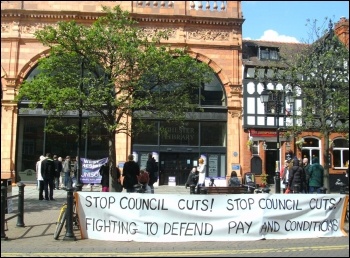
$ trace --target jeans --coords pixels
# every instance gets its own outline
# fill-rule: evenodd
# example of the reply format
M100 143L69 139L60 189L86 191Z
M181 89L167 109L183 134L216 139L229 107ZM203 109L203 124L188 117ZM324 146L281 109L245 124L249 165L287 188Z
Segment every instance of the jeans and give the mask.
M44 190L44 181L42 180L38 180L39 197L39 200L43 200L44 198L43 194Z
M312 194L315 192L320 193L320 187L313 186L309 186L309 193Z
M65 177L64 183L65 182L64 184L66 188L69 188L71 186L70 173L71 172L66 172L64 173Z
M59 184L59 177L55 177L54 181L55 179L55 188L58 189L59 189L60 185Z
M47 200L51 200L53 199L53 195L54 181L53 179L44 179L44 189L45 199Z

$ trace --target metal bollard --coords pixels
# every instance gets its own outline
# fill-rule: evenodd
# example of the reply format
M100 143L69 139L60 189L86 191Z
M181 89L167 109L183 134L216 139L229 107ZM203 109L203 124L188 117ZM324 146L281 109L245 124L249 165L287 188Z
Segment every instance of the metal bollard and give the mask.
M16 226L19 227L23 227L25 226L24 221L24 190L25 184L21 182L20 182L16 184L19 188L18 203L18 213L17 222Z
M67 201L66 220L66 233L64 238L63 239L63 240L68 241L75 241L76 239L76 238L73 231L73 188L71 187L70 186L67 190Z
M1 186L1 240L7 240L8 238L5 233L5 203L7 202L6 198L7 194L7 188L5 186Z
M275 173L275 193L279 193L278 194L281 192L280 181L281 180L280 177L280 173L281 172L277 171ZM277 163L276 166L279 166L279 162L277 161L275 162Z

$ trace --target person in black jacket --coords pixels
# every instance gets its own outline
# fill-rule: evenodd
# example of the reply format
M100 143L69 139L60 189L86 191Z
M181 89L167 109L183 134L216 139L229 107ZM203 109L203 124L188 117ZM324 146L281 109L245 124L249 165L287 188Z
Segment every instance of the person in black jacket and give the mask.
M138 177L140 173L140 168L138 164L133 160L133 156L131 153L128 157L128 161L126 162L125 163L123 169L123 186L126 190L128 193L135 192L135 185L138 184Z
M153 156L152 158L152 153L149 153L148 156L148 158L146 166L146 170L149 174L149 181L148 185L149 185L151 189L151 193L154 193L154 186L153 186L156 181L157 183L158 178L157 174L158 170L158 166Z
M55 155L54 154L53 159L55 166L55 172L54 183L54 187L55 191L57 188L57 190L61 189L59 187L59 183L60 175L62 171L63 168L62 163L63 162L59 161L57 155Z
M103 192L109 192L109 168L108 163L104 163L100 168L99 172L102 177L101 181L102 191Z
M188 178L186 182L185 187L186 189L192 185L197 185L198 181L198 176L199 178L198 172L196 167L193 167L189 174Z
M46 157L42 162L41 165L41 171L44 182L44 190L45 200L50 200L54 201L55 200L53 197L54 182L55 172L55 166L54 162L52 158L52 154L47 152ZM47 189L50 188L50 190Z
M302 166L302 162L300 161L295 157L292 159L293 164L292 168L289 170L289 174L288 185L290 189L293 193L299 193L302 191L305 184L305 172Z

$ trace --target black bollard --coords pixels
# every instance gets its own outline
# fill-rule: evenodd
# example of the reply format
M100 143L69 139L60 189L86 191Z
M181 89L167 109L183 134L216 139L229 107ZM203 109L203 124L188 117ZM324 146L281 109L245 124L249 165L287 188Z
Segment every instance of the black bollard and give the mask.
M1 186L1 240L7 240L8 238L5 233L5 205L7 201L6 199L7 193L7 188L5 186Z
M24 190L25 184L21 182L20 182L16 184L19 188L18 205L18 211L17 222L16 226L19 227L23 227L25 226L24 221Z
M277 171L275 173L275 193L279 193L281 192L280 183L280 179L281 181L280 177L280 173L281 172Z
M67 190L67 201L66 220L66 233L64 238L63 239L63 240L70 241L75 241L76 239L76 238L73 231L73 188L71 187L70 186Z

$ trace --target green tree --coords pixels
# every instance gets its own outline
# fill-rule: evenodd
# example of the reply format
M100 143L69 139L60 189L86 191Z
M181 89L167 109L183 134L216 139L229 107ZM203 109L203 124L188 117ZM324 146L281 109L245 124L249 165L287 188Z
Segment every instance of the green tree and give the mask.
M116 6L113 10L103 6L104 15L96 20L91 26L80 24L75 21L59 22L57 27L48 26L34 35L44 45L50 48L49 57L41 59L39 63L40 72L34 79L25 81L21 86L17 100L26 98L31 101L30 108L34 108L40 106L49 113L49 122L47 128L55 129L54 122L68 111L79 110L92 114L91 122L102 124L108 130L109 167L111 176L116 165L115 135L120 133L133 134L132 128L148 128L145 124L134 127L130 127L130 117L142 124L142 119L136 119L145 115L168 121L183 121L186 113L198 109L198 103L193 103L193 93L197 92L202 83L208 82L210 73L209 66L190 57L186 49L173 48L160 42L168 38L169 32L165 30L156 31L153 35L147 35L131 17L129 13Z
M349 51L333 32L333 24L329 20L329 30L324 30L315 26L316 23L310 28L314 35L320 35L315 42L307 46L303 52L298 55L295 62L286 70L286 74L297 95L302 101L302 106L296 110L294 116L296 122L292 131L297 134L303 131L313 131L318 132L324 137L323 156L323 162L325 171L324 178L324 186L330 191L329 176L329 137L332 132L338 132L343 134L348 140L349 118ZM320 33L321 29L324 33Z

